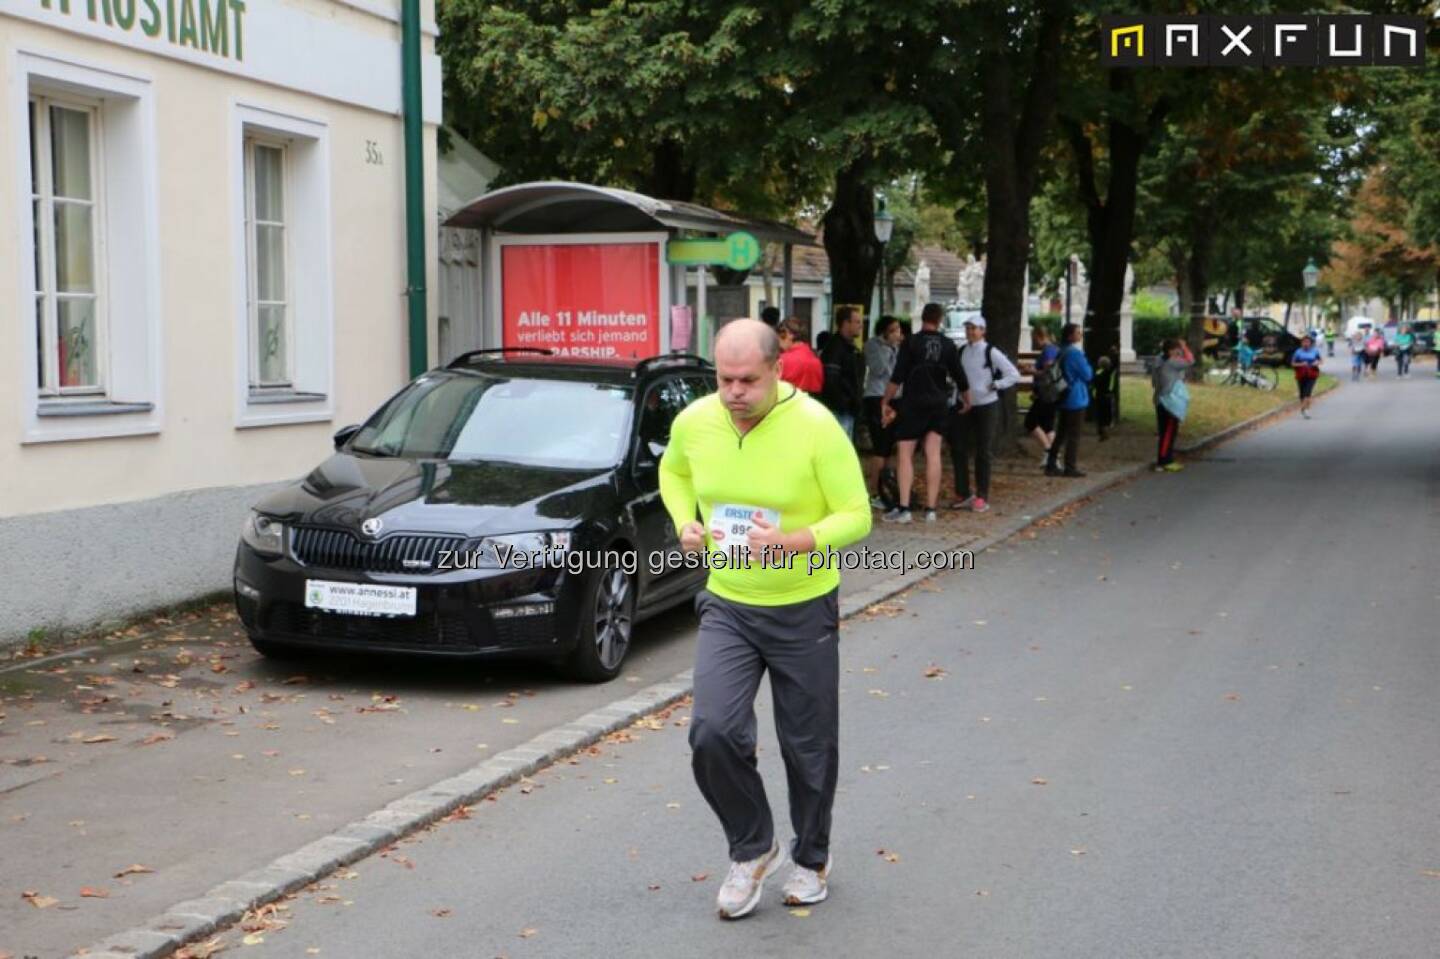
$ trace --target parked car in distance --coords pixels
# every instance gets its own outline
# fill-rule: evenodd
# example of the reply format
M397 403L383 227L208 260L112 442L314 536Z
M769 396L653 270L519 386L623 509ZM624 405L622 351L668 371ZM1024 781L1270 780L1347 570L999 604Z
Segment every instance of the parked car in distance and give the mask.
M1419 320L1411 324L1413 333L1415 337L1415 354L1434 352L1437 326L1436 320Z
M1346 323L1344 335L1347 340L1353 338L1355 335L1368 333L1369 329L1373 327L1374 323L1370 318L1363 316L1352 316Z
M635 622L691 599L704 584L704 567L653 560L652 556L678 555L678 539L658 493L658 466L674 418L690 402L714 390L713 366L698 357L670 356L612 364L553 358L536 349L471 352L410 382L362 424L336 432L334 453L302 479L260 500L245 524L234 564L234 599L252 644L263 654L382 652L457 658L534 657L561 664L572 677L604 682L619 674L633 639Z
M1227 345L1232 349L1238 342L1242 334L1251 348L1257 351L1259 361L1288 363L1292 354L1300 345L1300 336L1290 331L1268 316L1242 317L1238 324L1233 320L1227 321Z

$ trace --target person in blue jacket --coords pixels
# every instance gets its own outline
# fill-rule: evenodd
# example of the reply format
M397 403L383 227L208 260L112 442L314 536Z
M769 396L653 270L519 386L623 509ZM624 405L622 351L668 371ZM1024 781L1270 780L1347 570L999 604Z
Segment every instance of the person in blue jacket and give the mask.
M1050 476L1080 477L1086 475L1077 468L1078 445L1083 426L1085 411L1089 404L1089 385L1093 378L1093 371L1080 345L1082 335L1080 325L1071 323L1064 326L1061 336L1063 346L1058 362L1068 386L1058 405L1058 420L1055 439L1049 450L1045 473ZM1064 452L1064 467L1063 472L1056 463L1062 447Z

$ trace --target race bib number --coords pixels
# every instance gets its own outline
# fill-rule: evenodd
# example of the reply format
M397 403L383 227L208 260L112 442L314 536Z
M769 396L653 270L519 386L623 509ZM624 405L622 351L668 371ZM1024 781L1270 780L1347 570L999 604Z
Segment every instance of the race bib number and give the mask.
M740 504L717 504L713 507L709 525L709 534L713 544L718 549L727 550L736 546L745 546L749 532L755 527L753 517L757 512L770 524L779 527L781 517L778 511Z

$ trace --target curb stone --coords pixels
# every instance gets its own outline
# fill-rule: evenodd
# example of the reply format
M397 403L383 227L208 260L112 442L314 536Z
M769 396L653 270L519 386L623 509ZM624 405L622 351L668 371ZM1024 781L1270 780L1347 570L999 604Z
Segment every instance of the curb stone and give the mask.
M214 887L200 897L179 903L142 925L111 936L82 951L85 959L163 959L188 944L236 923L247 911L277 900L349 864L364 859L453 812L533 774L658 710L665 709L691 694L694 670L687 670L552 729L453 776L401 798L249 873ZM979 539L942 548L979 553L1007 540L1042 519L1148 472L1149 463L1144 463L1096 476L1012 519ZM840 600L840 617L845 620L942 572L911 569ZM1299 408L1295 401L1205 437L1179 450L1187 454L1202 450Z

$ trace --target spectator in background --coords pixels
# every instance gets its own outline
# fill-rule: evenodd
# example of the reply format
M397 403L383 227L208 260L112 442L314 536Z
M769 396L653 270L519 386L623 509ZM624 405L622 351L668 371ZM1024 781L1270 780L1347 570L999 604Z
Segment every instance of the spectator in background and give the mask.
M859 310L849 305L837 310L837 328L833 335L828 338L820 354L824 377L821 400L834 414L853 443L855 423L863 410L862 396L865 383L865 362L855 342L862 330L862 320Z
M797 317L790 317L780 324L778 331L781 349L780 364L780 378L812 395L819 395L823 388L824 372L820 360L806 341L807 325Z
M1098 359L1094 373L1094 380L1091 388L1093 412L1099 440L1103 442L1108 439L1108 430L1118 422L1118 392L1119 364L1117 347Z
M866 374L863 392L864 415L870 442L870 455L864 461L868 487L873 491L871 506L887 512L898 503L898 487L894 475L894 441L892 428L882 422L882 411L885 388L894 369L900 345L904 339L903 327L894 316L882 316L877 322L874 333L864 346Z
M1083 425L1085 411L1089 404L1089 386L1093 378L1093 371L1080 345L1082 333L1079 324L1070 323L1065 325L1062 331L1063 348L1057 361L1069 387L1058 404L1058 420L1055 441L1050 448L1045 473L1050 476L1082 477L1086 475L1078 469L1078 444ZM1064 453L1064 472L1056 464L1062 448Z
M942 437L947 428L950 399L955 387L965 394L967 386L957 347L939 328L944 318L944 307L931 302L922 309L921 330L911 335L900 351L882 402L882 422L886 425L894 424L900 500L896 507L882 516L885 522L908 523L913 521L910 507L913 488L914 456L917 443L923 444L926 460L926 522L935 522L942 472L941 453ZM903 387L904 395L898 410L891 402Z
M778 308L771 306L764 308L761 312L761 321L773 329L778 330L780 322L780 312Z
M1188 393L1182 402L1178 394L1183 387L1185 372L1194 364L1193 355L1183 340L1167 339L1162 345L1161 359L1152 373L1153 401L1156 410L1158 445L1155 470L1175 472L1183 468L1174 459L1175 444L1188 400Z
M987 323L983 316L978 316L964 323L967 342L959 351L967 388L963 404L964 413L953 417L950 437L953 469L958 499L951 508L988 512L993 449L1002 413L1000 392L1017 384L1021 375L1007 356L985 340ZM969 465L973 456L975 471L975 487L971 489Z
M1055 437L1056 404L1043 402L1038 395L1032 394L1032 402L1024 421L1025 430L1036 439L1042 449L1042 462L1048 462L1048 454ZM1032 346L1038 353L1034 369L1034 376L1037 380L1039 375L1057 361L1060 349L1052 340L1049 330L1042 326L1033 326L1032 331Z

